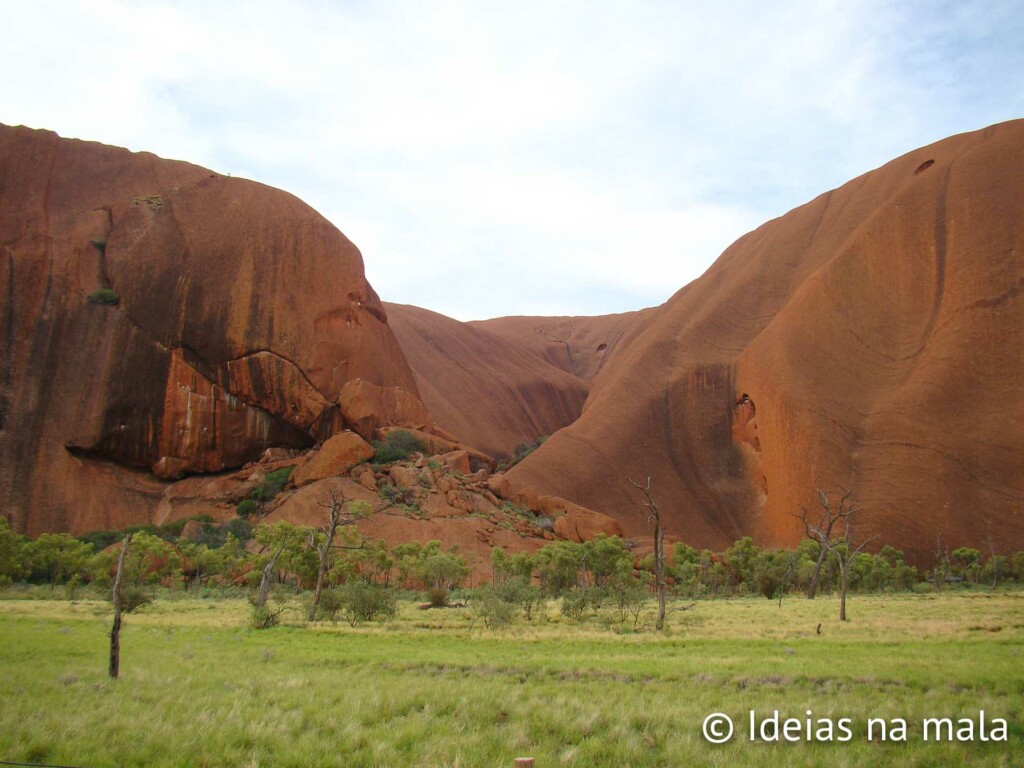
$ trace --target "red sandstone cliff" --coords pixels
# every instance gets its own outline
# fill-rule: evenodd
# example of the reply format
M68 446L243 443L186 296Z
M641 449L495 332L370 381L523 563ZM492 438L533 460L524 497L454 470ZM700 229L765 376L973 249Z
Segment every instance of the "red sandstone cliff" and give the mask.
M990 531L1004 550L1024 546L1024 120L952 138L910 153L760 227L733 244L704 275L644 318L630 343L620 348L596 378L583 415L507 475L511 486L562 496L618 518L633 535L647 530L646 517L625 479L650 476L672 532L697 545L720 547L747 533L766 543L795 541L801 533L789 513L811 502L814 487L853 488L863 509L861 535L875 535L926 560L941 535L946 543L982 546Z
M50 132L0 126L0 361L0 508L21 530L112 528L148 520L166 484L157 479L240 466L272 445L305 447L348 426L368 436L385 424L429 425L411 372L387 324L381 302L365 280L360 252L325 219L293 196L253 182L223 177L198 167L92 143L63 139Z

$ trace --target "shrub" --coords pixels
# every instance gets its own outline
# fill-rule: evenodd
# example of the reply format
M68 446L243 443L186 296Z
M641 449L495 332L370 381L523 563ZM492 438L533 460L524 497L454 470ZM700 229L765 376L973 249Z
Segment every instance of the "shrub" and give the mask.
M499 463L497 467L498 471L504 471L511 468L520 462L538 448L546 441L548 436L541 436L530 442L520 444L516 446L511 457Z
M565 593L562 599L561 614L573 620L579 621L582 617L590 603L590 597L585 589L575 589Z
M264 502L269 501L282 491L295 467L285 467L273 471L267 474L264 478L253 490L250 495L250 499L260 502Z
M485 586L477 590L474 605L475 612L483 621L486 627L490 629L506 626L513 621L516 606L500 588Z
M86 297L89 303L111 306L115 306L119 304L120 299L118 294L110 288L101 288L91 293Z
M424 451L424 446L416 437L406 430L391 430L382 441L372 441L375 453L371 460L372 464L389 464L406 458L412 454Z
M246 518L259 513L261 506L259 502L252 499L245 499L238 504L236 510L239 517Z
M140 608L153 602L151 595L145 590L139 587L132 586L123 588L121 593L122 611L125 613L131 613Z
M227 522L224 527L225 535L225 540L227 534L231 534L241 542L249 541L253 537L252 532L252 527L246 520L235 519Z
M266 606L261 607L253 605L250 620L250 624L253 629L260 630L271 628L279 624L279 616L283 612L283 608L274 610Z
M317 608L318 613L332 622L336 621L337 615L344 605L344 595L339 589L326 589L321 592L320 599Z
M431 607L436 608L444 607L448 605L450 591L447 587L441 586L432 587L427 590L427 598Z
M394 616L397 610L395 596L389 588L365 582L361 580L350 580L340 589L343 610L346 618L352 627L363 621L368 621L378 618L389 618Z

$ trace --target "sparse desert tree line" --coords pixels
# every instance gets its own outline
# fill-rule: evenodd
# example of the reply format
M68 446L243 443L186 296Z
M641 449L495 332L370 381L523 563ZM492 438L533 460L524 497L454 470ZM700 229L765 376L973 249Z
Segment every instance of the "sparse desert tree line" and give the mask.
M256 594L271 558L270 582L311 596L320 581L320 596L309 612L313 618L336 619L340 614L352 623L393 614L396 592L416 590L434 608L449 604L454 590L465 585L469 572L465 557L435 541L406 543L389 548L382 542L361 537L354 525L337 529L332 547L325 547L325 530L299 527L283 522L258 526L254 531L234 520L229 527L202 520L203 532L198 541L180 537L181 526L136 529L124 569L128 602L144 602L158 585L180 594L198 596L216 588L245 588ZM612 612L622 621L641 622L641 607L653 597L655 564L653 554L642 554L621 538L600 535L583 544L557 540L532 553L508 554L495 547L491 557L492 581L467 594L469 603L487 626L502 624L520 615L531 620L548 599L559 599L562 615L575 620L598 611ZM681 542L674 544L665 566L670 593L680 600L758 594L774 600L786 595L806 595L814 580L820 553L819 544L807 538L794 548L759 548L746 536L723 551L697 550ZM18 534L0 516L0 588L19 583L63 586L71 591L87 584L109 592L123 532L75 537L68 534L43 534L34 539ZM953 585L996 587L1004 582L1024 583L1024 551L1010 555L988 554L972 548L938 548L937 566L923 572L905 563L901 552L886 544L876 553L860 552L848 560L848 589L860 593L939 589ZM839 590L840 572L835 557L822 560L816 590L827 595Z

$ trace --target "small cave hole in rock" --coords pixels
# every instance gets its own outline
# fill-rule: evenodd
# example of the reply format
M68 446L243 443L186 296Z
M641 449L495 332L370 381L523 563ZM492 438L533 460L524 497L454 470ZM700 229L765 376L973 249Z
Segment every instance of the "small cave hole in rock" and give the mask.
M608 345L606 343L602 343L597 346L596 351L597 352L601 352L605 350L606 350Z
M929 168L935 163L934 159L929 159L919 165L915 171L915 175L923 172Z

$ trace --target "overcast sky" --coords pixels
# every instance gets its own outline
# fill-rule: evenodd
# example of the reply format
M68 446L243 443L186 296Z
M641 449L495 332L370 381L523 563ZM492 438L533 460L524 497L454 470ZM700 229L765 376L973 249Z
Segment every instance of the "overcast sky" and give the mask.
M1020 2L662 2L333 2L329 0L222 2L146 2L122 0L1 2L0 121L157 153L284 188L319 210L361 248L369 279L384 300L420 305L465 320L512 314L605 314L656 305L703 272L729 244L750 229L894 157L952 134L1024 116L1024 15Z

